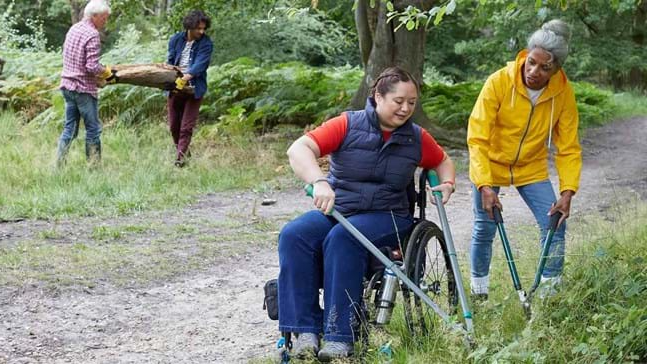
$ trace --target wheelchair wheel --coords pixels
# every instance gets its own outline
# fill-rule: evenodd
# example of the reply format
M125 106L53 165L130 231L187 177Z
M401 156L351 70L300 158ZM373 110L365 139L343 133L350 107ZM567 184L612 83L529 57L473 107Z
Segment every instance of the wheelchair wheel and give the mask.
M419 287L444 311L450 315L455 314L458 303L458 295L456 283L443 234L439 227L430 221L422 220L415 227L410 236L404 259L405 265L404 270L408 277ZM405 319L409 330L412 336L420 334L425 335L431 331L435 323L440 319L431 308L426 305L421 299L403 285L402 290L404 305Z
M378 304L379 298L379 290L381 285L382 271L377 271L379 272L374 273L370 279L364 281L364 287L363 300L365 311L365 319L366 323L371 324L375 324L376 313L376 309Z

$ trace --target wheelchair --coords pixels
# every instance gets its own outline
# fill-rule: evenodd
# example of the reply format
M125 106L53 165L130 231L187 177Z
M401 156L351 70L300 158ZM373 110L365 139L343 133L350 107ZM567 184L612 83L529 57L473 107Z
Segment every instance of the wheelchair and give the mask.
M402 267L407 276L431 298L444 311L452 314L456 312L459 302L458 290L455 277L452 269L446 242L442 230L433 222L426 219L427 196L425 187L427 171L425 170L419 176L417 189L413 180L407 190L409 201L410 211L414 217L414 222L411 232L404 240L401 247L381 249L384 254ZM364 286L362 321L374 326L385 326L389 321L377 320L380 309L393 309L393 307L383 307L388 304L382 301L384 287L385 267L377 258L371 255ZM429 334L438 320L433 313L428 312L428 307L405 284L400 284L398 288L401 293L405 321L411 336ZM395 305L395 299L390 305ZM416 215L416 206L419 211Z
M407 196L414 223L411 231L398 247L380 249L383 254L400 266L410 280L425 293L445 312L452 314L456 312L459 302L458 288L452 268L447 245L442 230L433 222L426 219L427 195L425 187L426 183L427 170L423 170L418 179L414 178L407 188ZM438 318L411 289L397 279L393 280L397 285L392 298L389 302L384 300L384 293L388 286L385 280L387 268L375 256L371 255L363 284L364 288L363 299L356 307L357 323L366 328L385 326L389 323L393 309L397 301L397 291L400 291L406 325L411 336L426 335L440 322ZM281 332L281 339L276 343L284 364L288 362L292 338L292 332ZM276 279L267 282L265 289L265 302L277 302L276 297L271 296L277 294ZM268 306L268 314L272 320L278 319L278 307L273 315ZM359 337L361 341L367 342L367 335L360 330Z

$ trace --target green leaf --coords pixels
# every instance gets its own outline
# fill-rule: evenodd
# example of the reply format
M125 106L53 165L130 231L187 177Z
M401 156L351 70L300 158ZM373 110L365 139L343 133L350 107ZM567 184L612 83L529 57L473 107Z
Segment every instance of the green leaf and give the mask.
M446 7L442 7L438 12L436 15L434 22L434 25L437 26L441 22L446 11Z
M413 30L415 26L415 22L413 20L409 20L408 22L407 20L406 27L408 31L409 29L409 31Z
M389 0L386 4L386 7L389 12L393 12L394 11L394 7L392 2L390 1Z

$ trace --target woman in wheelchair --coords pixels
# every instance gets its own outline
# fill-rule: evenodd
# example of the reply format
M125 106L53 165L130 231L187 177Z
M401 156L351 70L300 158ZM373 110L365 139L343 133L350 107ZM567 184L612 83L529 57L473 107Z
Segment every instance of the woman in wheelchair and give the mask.
M419 96L419 85L407 71L393 66L383 71L374 84L364 110L346 112L327 121L319 127L296 140L287 151L291 166L298 177L314 186L313 199L316 209L306 213L286 224L279 236L279 328L281 332L296 334L297 339L290 353L298 357L316 356L322 361L352 355L358 324L354 309L361 300L363 278L367 269L370 254L342 227L329 215L333 208L344 216L377 247L397 247L410 231L413 222L406 191L417 167L436 170L441 182L434 190L442 192L444 204L454 191L455 169L452 161L429 133L411 120ZM317 162L317 158L330 154L330 172L325 176ZM319 303L319 288L324 290L322 310ZM319 351L321 333L325 342Z

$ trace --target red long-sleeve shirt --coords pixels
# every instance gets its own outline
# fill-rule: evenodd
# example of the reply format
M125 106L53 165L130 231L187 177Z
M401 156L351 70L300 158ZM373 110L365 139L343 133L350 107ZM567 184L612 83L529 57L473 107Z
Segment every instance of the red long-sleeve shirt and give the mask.
M314 130L306 134L316 143L322 156L332 153L340 147L347 132L348 122L345 112L339 116L328 120ZM438 166L444 159L445 154L443 149L439 146L435 140L426 130L421 128L422 132L421 151L421 159L418 164L422 169L432 169ZM386 141L391 137L391 132L382 130L383 140Z

